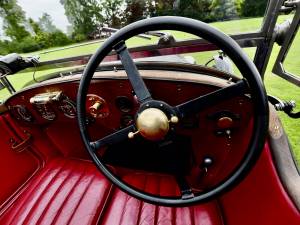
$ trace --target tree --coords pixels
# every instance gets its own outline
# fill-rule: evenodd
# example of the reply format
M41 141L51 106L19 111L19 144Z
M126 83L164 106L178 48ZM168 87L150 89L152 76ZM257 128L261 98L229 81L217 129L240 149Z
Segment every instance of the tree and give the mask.
M38 23L36 22L31 18L30 17L28 21L31 27L31 28L35 35L37 35L42 32L42 31Z
M242 16L243 15L242 12L242 8L244 1L245 0L235 0L235 4L238 16Z
M181 0L179 3L178 11L178 15L182 16L196 19L204 21L206 21L206 22L210 20L210 8L212 1L213 0Z
M129 24L136 21L144 18L145 5L145 1L133 0L126 0L126 9L125 9L123 17L126 21L126 22L124 23Z
M81 36L88 37L88 35L94 31L97 27L98 26L103 23L103 17L101 13L102 11L102 7L99 0L60 0L60 2L64 7L67 18L73 28L73 36L77 36L75 35Z
M24 38L31 35L30 34L26 29L25 26L26 21L25 14L21 7L18 5L16 0L1 0L0 3L0 16L3 17L3 27L5 31L5 35L9 37L13 40L16 41L20 41Z
M226 20L236 18L238 15L237 7L235 1L233 0L213 0L211 7L211 13L212 17L216 20Z
M265 0L254 0L256 1L250 0L245 0L243 4L242 5L242 15L248 17L259 16L263 16L265 12L267 4L267 1Z
M155 1L151 0L143 0L145 1L137 0L126 0L125 3L126 7L124 13L122 17L122 24L126 25L139 20L147 18L154 15L156 9L155 6L156 6Z
M175 10L174 12L173 6L179 6L180 3L177 3L181 1L167 0L155 0L155 4L156 8L155 15L157 16L172 15L176 15Z
M58 30L56 26L53 23L52 19L50 15L46 13L44 13L43 12L42 17L40 17L38 22L39 28L43 31L47 33L53 33L57 31Z
M124 15L122 11L123 0L102 0L102 14L104 21L103 19L104 24L110 27L117 28L119 28L121 25L122 19L122 15Z
M196 19L208 22L209 21L211 20L210 8L212 1L213 0L156 0L156 10L155 12L157 16L167 15L171 15L182 16Z

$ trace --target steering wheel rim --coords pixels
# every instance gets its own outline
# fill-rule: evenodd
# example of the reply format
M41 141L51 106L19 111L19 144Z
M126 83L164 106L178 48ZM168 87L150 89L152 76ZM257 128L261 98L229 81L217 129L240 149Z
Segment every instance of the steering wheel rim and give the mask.
M253 62L247 56L240 47L233 39L216 29L205 23L196 20L180 17L166 16L164 17L158 17L142 20L131 24L123 28L108 38L92 57L89 61L84 71L79 87L77 98L77 118L81 135L85 146L97 167L111 182L127 193L144 201L160 205L173 206L182 206L207 201L231 189L245 177L256 162L263 148L266 138L268 126L268 103L265 90L260 76ZM96 69L103 60L117 44L141 33L156 30L175 30L190 33L208 40L217 46L228 55L238 68L243 76L246 80L251 92L254 109L253 131L246 154L237 168L223 181L216 187L192 198L183 199L166 197L160 197L145 193L130 186L115 176L98 156L90 142L85 121L85 111L86 97L91 80Z

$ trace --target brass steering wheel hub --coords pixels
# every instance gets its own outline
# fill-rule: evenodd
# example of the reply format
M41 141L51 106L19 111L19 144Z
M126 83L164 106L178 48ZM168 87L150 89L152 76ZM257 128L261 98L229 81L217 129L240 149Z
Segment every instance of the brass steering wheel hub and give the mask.
M139 132L143 137L149 140L156 141L154 140L159 140L163 139L168 132L169 130L169 123L168 119L166 115L162 110L155 108L147 108L140 113L137 118L136 125Z

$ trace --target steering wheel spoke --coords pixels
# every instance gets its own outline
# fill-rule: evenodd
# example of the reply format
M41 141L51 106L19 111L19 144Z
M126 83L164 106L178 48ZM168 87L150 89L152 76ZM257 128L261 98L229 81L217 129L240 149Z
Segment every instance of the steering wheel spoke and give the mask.
M98 140L93 142L90 142L90 146L96 151L100 148L107 145L113 145L121 142L127 139L128 137L128 133L134 130L134 126L132 125L117 131Z
M140 103L142 103L148 100L152 99L150 93L147 88L135 64L132 58L131 57L127 47L124 41L122 41L117 44L114 48L118 54L126 72L129 80Z
M197 113L203 109L213 105L224 100L229 99L235 96L238 96L245 93L248 87L248 86L245 80L239 80L239 81L232 85L207 94L196 98L184 103L179 105L175 107L181 118L185 117L186 115L193 114Z
M195 197L194 193L192 189L188 183L183 175L178 175L177 177L176 175L176 180L181 193L181 199L190 199Z

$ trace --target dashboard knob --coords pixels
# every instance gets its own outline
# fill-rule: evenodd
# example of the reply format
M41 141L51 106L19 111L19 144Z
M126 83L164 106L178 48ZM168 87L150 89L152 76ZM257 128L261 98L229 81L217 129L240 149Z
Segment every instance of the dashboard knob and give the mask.
M94 94L88 94L87 97L86 107L86 111L94 118L104 118L108 116L109 114L109 110L108 105L104 99Z
M212 165L213 163L213 159L210 157L205 157L203 161L203 165L204 167L208 167Z
M130 132L128 133L128 137L129 139L133 139L135 135L139 133L139 131L135 131L137 132Z
M174 124L177 124L179 122L179 118L177 116L173 116L170 118L170 122Z
M223 129L227 129L232 128L233 124L233 122L232 118L225 116L220 118L219 118L217 122L217 124L218 128Z
M97 113L97 111L101 108L102 104L101 102L97 101L97 102L93 104L90 108L91 113Z
M212 166L213 164L213 159L210 157L205 157L203 160L201 165L200 166L206 173L208 172L208 168Z

